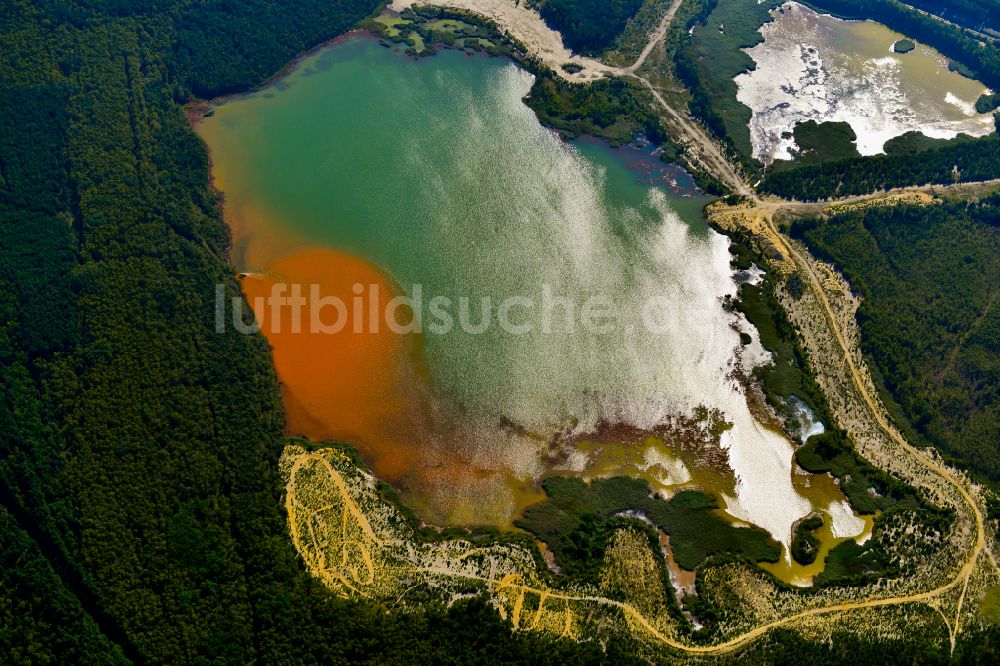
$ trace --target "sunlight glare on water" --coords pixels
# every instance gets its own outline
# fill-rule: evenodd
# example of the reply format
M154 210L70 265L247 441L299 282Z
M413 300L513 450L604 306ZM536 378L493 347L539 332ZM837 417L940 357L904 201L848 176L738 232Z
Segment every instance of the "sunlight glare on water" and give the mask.
M494 325L479 335L460 330L420 336L419 359L394 358L391 364L416 368L390 371L357 363L317 368L308 361L337 355L302 355L302 344L272 339L279 377L296 402L289 412L289 431L313 438L342 438L357 446L376 472L402 486L405 498L431 521L509 523L527 503L540 499L539 479L554 472L587 475L599 452L577 448L575 443L608 426L648 432L703 409L716 410L731 427L720 434L721 454L733 483L729 488L705 488L726 496L730 514L762 527L787 545L793 522L828 503L808 500L793 487L792 442L756 422L733 372L739 369L741 323L722 303L737 292L726 238L709 229L699 213L704 198L676 196L642 183L603 145L567 142L541 126L522 100L533 84L532 76L508 62L447 52L414 62L365 40L355 38L304 60L279 92L259 93L223 104L198 127L212 151L242 269L261 271L267 279L325 275L312 248L328 248L337 263L350 254L365 262L351 269L365 275L375 266L395 288L414 296L418 284L425 302L433 296L498 301L516 295L541 301L544 289L580 308L589 297L605 297L619 314L613 330L604 334L565 324L556 307L550 329L513 334ZM676 484L700 478L691 460L656 463L663 450L637 450L637 471ZM415 402L414 408L389 410L373 404L379 419L359 418L364 403L324 413L323 396L349 397L355 384L361 394ZM399 377L420 386L368 387L375 377ZM648 303L655 304L654 331L642 314ZM410 348L379 337L380 349ZM311 261L308 274L298 267L297 256Z

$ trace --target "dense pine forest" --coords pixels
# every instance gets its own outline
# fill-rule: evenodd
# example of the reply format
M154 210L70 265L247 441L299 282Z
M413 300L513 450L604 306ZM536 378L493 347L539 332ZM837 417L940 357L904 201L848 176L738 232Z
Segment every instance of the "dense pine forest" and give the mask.
M864 352L873 362L883 384L898 403L897 412L923 442L933 444L953 461L1000 488L1000 461L995 450L1000 439L1000 306L997 300L1000 277L1000 196L994 195L975 202L956 201L929 206L904 206L866 209L844 213L825 221L811 220L795 224L793 231L819 256L834 263L862 296L859 314Z
M790 199L809 201L863 194L900 187L931 184L944 185L961 182L974 182L1000 178L1000 136L991 136L972 141L957 142L945 147L911 153L901 153L842 159L801 167L770 171L759 186L762 191Z
M991 28L995 30L1000 29L1000 3L996 0L909 0L908 4L960 25L974 29L984 29Z

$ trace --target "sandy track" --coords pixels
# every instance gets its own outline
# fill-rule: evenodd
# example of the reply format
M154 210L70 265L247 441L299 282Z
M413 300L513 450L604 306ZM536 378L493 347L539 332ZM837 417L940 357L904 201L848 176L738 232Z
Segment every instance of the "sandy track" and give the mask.
M644 63L655 47L665 36L675 15L683 0L674 0L673 4L669 7L655 31L651 35L649 40L634 63L628 67L622 70L623 73L634 74Z
M751 206L717 206L711 215L719 222L730 216L750 232L773 246L806 281L820 308L825 324L835 343L835 355L840 357L848 384L860 400L876 428L898 448L898 453L906 456L918 466L941 480L954 491L972 526L973 534L963 563L946 582L926 591L816 608L763 625L716 647L721 648L735 647L763 634L768 630L810 616L880 606L914 603L928 603L961 586L957 607L952 621L937 607L948 629L952 651L961 625L962 609L970 579L976 570L981 555L985 555L994 573L1000 573L1000 568L988 544L985 521L972 487L966 479L935 457L909 443L892 422L861 363L856 337L842 330L843 325L824 288L823 279L814 269L815 260L803 249L798 249L779 230L774 217L780 212L795 215L815 215L834 212L840 207L869 203L888 205L906 201L914 195L950 194L972 196L999 184L1000 180L981 183L901 188L887 192L845 198L830 202L805 203L770 199L762 201L753 196ZM802 338L811 356L819 350L808 334ZM850 417L838 414L838 419Z
M667 126L673 130L674 138L685 148L687 157L706 172L717 178L736 193L749 197L754 197L754 191L725 156L722 150L700 125L686 114L671 107L657 89L645 78L633 75L643 83L660 105L667 117Z

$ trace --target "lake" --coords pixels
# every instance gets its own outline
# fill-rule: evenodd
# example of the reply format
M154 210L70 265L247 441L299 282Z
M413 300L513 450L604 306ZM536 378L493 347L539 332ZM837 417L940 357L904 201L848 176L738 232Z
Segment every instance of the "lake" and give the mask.
M567 143L542 125L523 101L533 76L508 61L448 51L415 60L356 35L305 57L279 82L253 94L219 101L197 128L211 150L215 184L225 195L225 217L233 233L232 262L244 273L243 286L273 348L290 434L354 444L377 475L393 483L423 519L436 524L510 524L525 506L543 498L539 480L552 474L641 476L666 495L685 487L700 487L720 498L732 519L762 526L787 545L793 522L815 510L829 515L830 543L865 533L867 522L852 513L833 481L794 469L792 441L754 420L738 377L768 358L751 326L722 304L738 290L725 237L708 228L700 212L707 199L694 190L689 177L640 149L613 149L593 139ZM339 298L323 325L341 330L293 330L297 321L290 308L274 310L268 296L289 285L318 286L317 298ZM753 339L743 346L740 331Z

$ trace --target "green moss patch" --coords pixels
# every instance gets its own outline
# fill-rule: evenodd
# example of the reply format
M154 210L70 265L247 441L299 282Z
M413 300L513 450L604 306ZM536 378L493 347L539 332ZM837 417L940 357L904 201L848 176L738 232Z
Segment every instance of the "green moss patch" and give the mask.
M980 609L985 617L995 624L1000 625L1000 586L995 586L988 589L980 603Z

